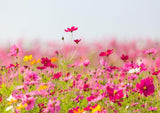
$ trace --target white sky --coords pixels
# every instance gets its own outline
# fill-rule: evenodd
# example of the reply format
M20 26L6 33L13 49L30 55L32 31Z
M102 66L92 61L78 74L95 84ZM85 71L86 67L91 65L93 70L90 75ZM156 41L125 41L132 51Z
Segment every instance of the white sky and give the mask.
M160 0L0 0L0 38L1 42L11 40L16 40L20 37L28 38L31 40L38 37L42 40L52 40L56 39L61 38L62 35L68 37L67 33L64 32L64 29L73 25L79 27L78 31L76 32L78 37L88 40L105 36L116 36L121 39L127 38L144 37L150 37L155 38L160 37Z

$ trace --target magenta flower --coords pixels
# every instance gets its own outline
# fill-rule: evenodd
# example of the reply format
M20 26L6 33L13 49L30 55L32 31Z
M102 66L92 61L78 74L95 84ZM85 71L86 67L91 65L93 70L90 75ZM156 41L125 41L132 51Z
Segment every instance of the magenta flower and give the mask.
M73 26L70 28L68 28L63 31L67 32L71 32L72 33L74 31L78 30L78 27Z
M25 96L23 100L22 98L22 104L26 104L28 105L24 108L27 110L30 110L34 108L35 100L37 100L33 97L29 97Z
M141 80L139 84L138 82L136 86L137 88L141 94L145 94L143 95L147 97L147 96L153 94L155 90L155 88L153 82L151 78L147 77L147 78Z
M124 94L123 95L123 90L116 90L112 88L109 86L108 85L107 90L109 98L111 101L115 102L120 99L123 98Z
M8 55L9 56L13 56L18 57L16 56L22 53L22 50L20 46L14 45L12 47L11 45L10 52Z
M62 76L62 72L57 72L59 73L54 74L52 78L53 79L58 79Z
M77 44L82 40L80 39L76 39L73 41Z
M113 53L113 49L109 49L105 52L102 52L98 55L101 56L108 56Z
M124 62L128 60L129 56L127 55L122 54L121 58Z
M51 60L46 57L47 58L41 58L41 63L45 66L47 67L50 66L51 62Z

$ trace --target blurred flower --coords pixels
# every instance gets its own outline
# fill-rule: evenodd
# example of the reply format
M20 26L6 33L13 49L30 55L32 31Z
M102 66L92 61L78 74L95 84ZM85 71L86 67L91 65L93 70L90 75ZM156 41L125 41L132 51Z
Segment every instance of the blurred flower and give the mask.
M90 61L88 59L83 62L83 66L87 67L90 63Z
M19 110L24 108L28 105L25 103L24 105L21 103L17 105L17 110Z
M99 105L95 105L97 106L91 107L90 108L92 111L92 113L96 113L101 111L101 106Z
M40 85L38 89L38 91L46 89L48 89L48 86L46 85Z
M101 56L108 56L113 53L113 49L109 49L105 52L102 52L98 55Z
M51 57L51 62L56 62L58 59L54 57L52 59Z
M157 107L153 107L151 106L147 109L150 111L156 111L157 109Z
M22 51L21 47L17 45L13 45L12 47L11 45L10 52L8 55L9 56L13 56L18 57L16 56L22 53Z
M140 68L134 68L136 69L131 69L127 72L130 73L136 73L140 72Z
M152 54L156 54L157 53L157 49L152 48L152 49L145 50L142 52L149 55Z
M23 105L27 104L27 106L25 106L26 111L27 110L30 110L34 108L35 100L37 100L33 97L28 97L26 96L22 99L22 103Z
M8 104L11 105L12 103L16 103L17 101L17 99L11 95L7 98L7 101L9 101Z
M32 55L28 55L30 56L26 56L22 59L26 62L29 61L33 59Z
M121 58L124 62L128 60L129 56L127 55L122 54Z
M58 79L62 76L62 72L57 72L59 73L54 74L52 78L53 79Z

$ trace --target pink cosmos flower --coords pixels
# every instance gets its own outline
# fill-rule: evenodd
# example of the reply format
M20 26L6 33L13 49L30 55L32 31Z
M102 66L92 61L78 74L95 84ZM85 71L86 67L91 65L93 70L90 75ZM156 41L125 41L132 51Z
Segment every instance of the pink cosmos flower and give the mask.
M151 106L147 109L150 111L156 111L157 109L157 107L153 107Z
M22 102L23 106L26 102L27 106L25 108L26 110L30 110L34 108L35 100L37 100L33 97L29 97L25 96L22 100Z
M138 82L136 86L137 88L141 94L145 94L143 95L147 97L147 96L153 94L155 90L155 88L153 82L151 78L147 77L147 78L142 79L139 84Z
M88 59L83 62L83 66L87 67L90 63L90 61Z
M105 52L102 52L98 55L101 56L108 56L113 53L113 49L109 49Z
M153 49L144 50L143 53L146 54L150 55L151 54L156 54L157 53L157 49L151 48Z
M80 39L76 39L73 41L77 44L82 40Z
M12 47L11 45L10 52L8 55L9 56L13 56L18 57L16 56L22 53L22 51L21 47L17 45L13 45Z
M25 81L28 82L33 82L31 81L36 82L40 79L40 78L37 73L36 73L32 71L28 71L24 78L25 78Z
M60 109L60 101L52 100L54 101L50 100L49 99L49 103L48 101L47 107L44 111L48 113L48 112L53 113L59 113Z
M71 32L72 33L74 31L78 30L78 27L73 26L70 28L68 28L63 31L67 32Z

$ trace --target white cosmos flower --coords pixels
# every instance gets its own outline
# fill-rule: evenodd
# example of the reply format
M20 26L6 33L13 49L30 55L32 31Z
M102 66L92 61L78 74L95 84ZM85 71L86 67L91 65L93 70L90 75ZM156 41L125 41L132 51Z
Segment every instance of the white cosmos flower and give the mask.
M11 94L7 99L7 101L16 100Z
M136 73L140 72L140 68L134 68L136 69L131 69L127 72L130 73Z
M13 106L8 106L6 109L6 111L8 111L12 110L14 112Z

